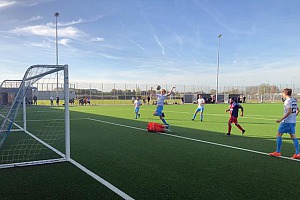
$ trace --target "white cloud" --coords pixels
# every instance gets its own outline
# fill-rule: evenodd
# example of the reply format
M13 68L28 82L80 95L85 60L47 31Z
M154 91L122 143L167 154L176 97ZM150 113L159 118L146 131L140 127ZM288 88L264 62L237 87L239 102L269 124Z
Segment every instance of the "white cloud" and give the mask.
M0 1L0 9L3 8L11 6L17 3L14 1Z
M102 42L106 39L98 37L97 37L93 38L89 41L94 42Z
M41 42L43 43L31 43L28 45L35 47L47 48L51 48L51 46L49 42L45 41Z
M68 43L71 41L69 39L65 38L60 40L59 39L58 43L64 45L64 46L68 46Z
M40 16L34 16L28 20L29 22L36 21L44 18Z
M12 33L22 35L35 35L49 37L55 37L55 33L56 29L48 26L42 25L36 25L36 26L18 27L10 31ZM75 38L79 38L80 36L85 35L84 33L80 31L76 28L72 27L65 27L67 28L62 28L58 29L58 33L59 37Z

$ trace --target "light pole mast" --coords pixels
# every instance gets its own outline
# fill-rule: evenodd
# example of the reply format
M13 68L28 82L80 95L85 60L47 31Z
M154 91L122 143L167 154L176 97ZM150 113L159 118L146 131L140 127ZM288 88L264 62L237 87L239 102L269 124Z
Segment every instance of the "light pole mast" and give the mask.
M218 101L218 96L219 80L219 72L220 56L220 39L222 35L223 34L219 34L218 37L218 47L217 62L217 68L216 83L216 94L215 103L219 102Z
M59 15L59 14L57 11L54 15L56 18L56 65L58 65L58 38L57 23L57 19ZM58 84L59 80L58 82L59 76L57 71L57 96L58 98L59 83Z

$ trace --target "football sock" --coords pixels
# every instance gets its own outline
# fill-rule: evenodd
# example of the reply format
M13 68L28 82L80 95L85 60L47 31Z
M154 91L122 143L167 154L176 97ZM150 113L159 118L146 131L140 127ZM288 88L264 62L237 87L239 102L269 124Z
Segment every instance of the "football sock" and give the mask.
M245 130L240 126L242 125L237 124L239 125L235 125L242 131Z
M166 120L163 118L161 119L164 124L167 125Z
M201 114L200 119L202 122L203 118L203 115Z
M229 125L228 126L228 133L231 133L231 127L233 126Z
M295 149L296 154L299 154L299 143L297 138L293 139L293 141Z
M195 113L193 116L193 119L195 119L196 115Z
M281 151L282 137L277 137L276 142L277 145L276 152L280 153Z

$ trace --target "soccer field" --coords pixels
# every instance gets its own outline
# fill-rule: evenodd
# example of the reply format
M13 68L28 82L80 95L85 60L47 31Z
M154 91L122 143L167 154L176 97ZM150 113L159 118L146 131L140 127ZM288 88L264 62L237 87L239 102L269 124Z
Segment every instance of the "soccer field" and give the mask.
M283 136L282 157L278 158L271 157L266 154L274 151L276 147L275 138L278 126L274 121L283 115L283 104L243 104L245 110L244 117L239 117L239 122L246 131L244 135L233 125L231 137L226 136L229 114L224 112L229 104L205 105L204 121L200 123L199 114L195 121L190 120L197 105L166 105L164 109L166 120L171 126L172 132L167 134L151 133L146 131L147 123L151 121L160 122L159 118L152 115L155 109L154 105L143 105L140 110L141 118L134 120L134 109L132 105L114 106L81 106L71 107L71 157L76 161L125 193L135 199L297 199L300 194L299 187L299 174L300 162L289 158L294 154L294 148L288 134ZM70 163L63 163L29 167L23 167L0 170L1 200L12 199L122 199L119 196L86 174ZM298 126L295 132L299 133Z

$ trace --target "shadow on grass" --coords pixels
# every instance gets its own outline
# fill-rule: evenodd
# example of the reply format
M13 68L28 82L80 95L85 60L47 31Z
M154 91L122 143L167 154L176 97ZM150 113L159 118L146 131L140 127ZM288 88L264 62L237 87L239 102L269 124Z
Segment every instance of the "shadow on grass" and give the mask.
M297 181L299 177L293 168L299 166L299 162L294 162L245 151L218 146L174 137L157 133L150 133L146 131L147 122L132 119L128 119L97 114L88 114L78 112L72 112L72 118L90 118L105 121L99 122L88 120L72 121L72 132L74 136L72 140L73 151L72 152L73 158L132 196L137 199L219 199L221 195L225 199L261 199L262 194L266 199L280 196L285 198L294 196L288 191L290 183L300 185ZM180 136L263 152L272 152L275 148L275 140L271 140L264 137L243 136L234 134L228 137L220 133L201 129L201 127L190 128L172 125L172 135ZM293 144L283 144L283 148L286 155L293 155ZM278 178L285 188L278 191L268 192L270 188L276 187ZM108 122L116 124L108 124L103 122ZM145 118L153 121L153 118ZM118 126L118 124L127 126Z
M71 111L71 157L95 173L136 199L221 199L261 199L262 195L266 199L291 199L296 195L300 195L298 191L290 192L290 186L300 187L298 172L294 169L299 166L299 162L293 162L244 151L174 137L157 133L151 133L146 131L147 122L139 120L108 116L101 114L89 114L78 111ZM79 200L83 193L89 194L83 199L117 199L105 190L94 191L100 185L90 178L82 182L83 176L70 167L59 168L59 174L55 173L55 167L51 170L46 166L32 167L33 170L24 170L23 176L19 175L20 179L31 180L31 184L27 187L25 183L18 185L18 191L29 191L25 197L30 197L30 191L43 193L50 198L58 195L67 200L69 195L63 195L64 185L69 180L66 194L71 193L69 200L78 194ZM272 152L275 147L275 141L263 137L232 134L229 138L223 133L205 130L198 126L194 128L172 125L172 135L180 136L232 146L264 152ZM21 181L14 174L14 169L5 171L5 189L9 195L14 195L15 186L14 182ZM288 155L293 153L292 144L283 144L284 152ZM119 126L107 123L88 120L84 117L127 126ZM226 122L218 121L207 121L210 125L223 123L226 129ZM270 188L277 188L279 179L281 184L281 189L270 192ZM158 121L158 118L150 117L142 120ZM23 195L16 192L16 199ZM172 123L178 119L168 118ZM72 177L67 179L64 175ZM84 185L80 188L80 182ZM62 190L58 190L61 186Z

